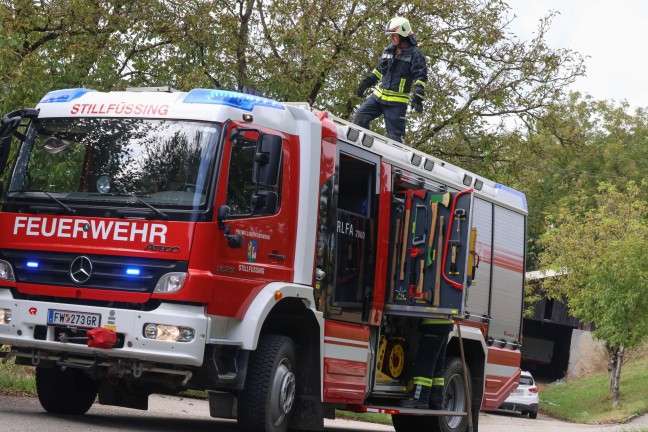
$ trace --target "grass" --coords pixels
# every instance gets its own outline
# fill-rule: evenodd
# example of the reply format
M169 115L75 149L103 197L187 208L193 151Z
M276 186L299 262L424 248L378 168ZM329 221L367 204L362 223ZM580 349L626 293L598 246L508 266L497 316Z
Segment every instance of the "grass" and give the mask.
M358 421L390 425L392 424L391 415L386 414L370 413L355 413L353 412L336 410L336 418Z
M619 407L614 408L609 397L609 377L607 373L596 374L579 380L550 385L540 390L540 409L545 414L572 422L589 424L624 423L633 417L648 412L648 386L644 383L648 382L648 359L644 358L624 365L621 378Z
M0 363L0 392L8 394L35 396L36 392L34 374L35 369L33 368L15 365L12 359L5 364Z

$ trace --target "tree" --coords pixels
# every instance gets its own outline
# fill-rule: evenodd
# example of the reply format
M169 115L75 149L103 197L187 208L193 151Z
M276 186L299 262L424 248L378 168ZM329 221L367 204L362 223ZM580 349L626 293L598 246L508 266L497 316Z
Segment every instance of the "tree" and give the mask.
M608 350L610 383L610 397L614 405L618 405L622 363L626 351L634 348L648 336L648 202L640 198L642 189L634 182L629 182L622 191L607 183L602 183L594 196L575 198L582 205L561 207L552 220L548 229L541 239L544 250L540 255L541 268L554 269L564 274L560 277L548 278L543 282L543 288L549 297L561 298L568 306L571 314L584 322L594 324L593 336L604 342ZM590 210L586 210L590 199L595 203ZM648 184L644 182L640 186L645 189Z
M362 100L355 95L360 79L374 68L381 51L387 42L383 35L384 22L398 14L409 17L430 67L425 113L410 115L406 143L455 162L508 163L507 149L495 138L501 134L502 117L539 116L584 70L583 57L569 50L551 49L544 40L554 14L541 20L534 39L523 42L508 32L509 8L503 0L414 0L406 5L382 0L357 0L308 2L299 0L206 0L130 2L117 0L83 2L66 0L0 0L0 108L3 112L36 103L49 89L85 87L101 90L118 90L126 87L170 85L182 90L215 85L204 72L215 76L224 88L238 89L248 85L280 100L301 100L348 119Z
M541 250L536 241L547 228L546 220L557 209L567 206L591 208L591 200L584 203L579 200L583 196L593 197L596 193L599 183L603 181L622 187L630 181L640 184L648 171L648 148L645 144L648 139L648 114L645 109L631 110L626 102L602 101L577 93L571 93L566 97L552 103L543 114L526 122L527 128L526 133L512 132L492 138L509 154L509 161L505 163L484 164L478 172L525 192L529 203L528 237L529 237L527 268L534 270L540 268L536 257ZM648 201L648 190L643 190L641 198Z

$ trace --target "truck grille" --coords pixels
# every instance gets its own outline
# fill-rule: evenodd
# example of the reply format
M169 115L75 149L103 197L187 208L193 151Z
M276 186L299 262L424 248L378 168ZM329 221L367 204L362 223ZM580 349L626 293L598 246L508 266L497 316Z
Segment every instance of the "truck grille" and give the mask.
M9 250L2 250L0 256L13 265L16 281L20 283L77 287L105 290L111 290L144 293L152 293L159 278L164 274L170 272L187 272L188 265L186 261L181 261L87 254L83 255L77 254L35 251ZM74 260L81 256L88 257L92 265L92 271L88 280L81 283L75 282L71 275L71 267Z

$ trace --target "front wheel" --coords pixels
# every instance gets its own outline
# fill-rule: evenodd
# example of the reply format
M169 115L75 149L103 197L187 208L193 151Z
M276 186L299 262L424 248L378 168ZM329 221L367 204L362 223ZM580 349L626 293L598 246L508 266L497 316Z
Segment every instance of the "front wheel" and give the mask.
M77 369L70 369L62 370L58 368L46 368L38 367L36 370L36 386L38 398L42 406L47 412L59 414L78 415L84 414L89 410L96 398L98 392L99 380L94 380L82 371Z
M296 379L295 374L296 366L294 342L289 337L278 335L262 335L259 341L257 349L251 354L245 386L238 399L238 424L243 432L283 432L287 431L296 395Z

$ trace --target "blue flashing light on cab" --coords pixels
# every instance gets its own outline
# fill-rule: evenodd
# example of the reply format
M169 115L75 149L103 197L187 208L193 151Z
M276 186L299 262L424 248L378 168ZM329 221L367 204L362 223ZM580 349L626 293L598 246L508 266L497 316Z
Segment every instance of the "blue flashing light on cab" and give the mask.
M267 107L276 109L285 110L285 106L281 103L257 96L223 90L207 89L193 89L188 93L183 102L186 103L192 103L211 104L224 105L250 112L257 106Z
M40 101L39 103L62 103L69 102L80 97L89 92L94 92L95 90L88 89L82 88L75 88L71 89L67 89L51 91L46 94Z
M126 274L129 276L138 276L142 273L141 272L139 268L127 268L126 270Z

